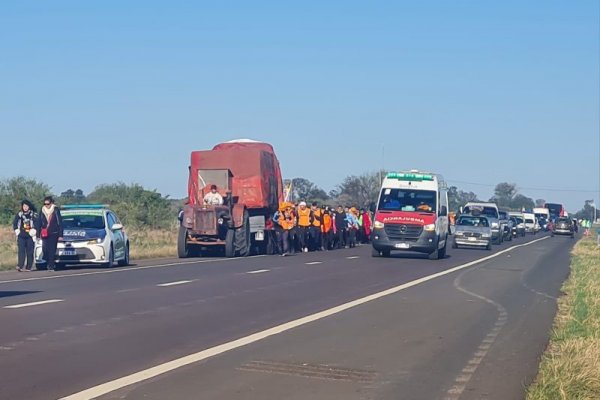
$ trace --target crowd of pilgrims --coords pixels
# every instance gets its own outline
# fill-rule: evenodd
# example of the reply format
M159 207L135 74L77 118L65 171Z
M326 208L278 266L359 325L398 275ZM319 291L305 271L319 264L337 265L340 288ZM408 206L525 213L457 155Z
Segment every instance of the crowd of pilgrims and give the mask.
M372 227L372 217L369 211L355 207L345 207L340 205L335 208L327 206L319 206L314 202L309 208L306 202L302 201L298 205L288 202L281 203L273 218L277 240L277 252L284 256L300 252L331 250L346 248L352 248L362 243L369 243Z

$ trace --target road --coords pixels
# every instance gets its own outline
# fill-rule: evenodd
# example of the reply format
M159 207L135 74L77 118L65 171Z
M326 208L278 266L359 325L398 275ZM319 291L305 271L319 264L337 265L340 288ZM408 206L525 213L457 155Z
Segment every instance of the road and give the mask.
M447 258L435 261L419 257L371 258L369 246L338 251L301 254L293 257L267 256L235 259L150 260L128 268L70 270L65 272L0 273L0 399L29 399L88 398L92 396L107 399L522 399L525 386L536 374L539 357L547 343L561 284L568 274L569 252L575 242L571 239L536 235L495 246L493 250L449 249Z

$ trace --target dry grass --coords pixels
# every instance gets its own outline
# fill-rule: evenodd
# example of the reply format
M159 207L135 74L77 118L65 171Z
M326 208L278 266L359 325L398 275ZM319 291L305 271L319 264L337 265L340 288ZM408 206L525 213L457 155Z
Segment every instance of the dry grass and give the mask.
M148 229L134 230L136 229L126 229L130 239L130 247L131 251L130 256L132 260L139 259L157 258L166 257L175 257L177 254L176 248L177 232L176 228L169 230L162 230ZM10 227L4 226L0 226L0 270L4 270L13 269L17 263L17 251L14 233Z
M600 250L596 243L595 233L594 236L579 240L572 253L571 275L562 288L565 295L559 301L559 308L550 344L542 360L540 371L535 383L529 389L527 399L532 400L560 399L565 400L578 399L585 400L600 399Z

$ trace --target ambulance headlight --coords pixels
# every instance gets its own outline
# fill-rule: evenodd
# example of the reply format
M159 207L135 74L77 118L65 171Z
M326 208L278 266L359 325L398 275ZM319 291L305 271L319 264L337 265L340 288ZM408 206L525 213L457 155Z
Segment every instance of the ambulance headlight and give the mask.
M374 224L374 228L379 229L383 229L385 225L384 223L379 221L375 221Z
M424 226L424 230L428 232L432 232L435 231L435 224L428 224Z

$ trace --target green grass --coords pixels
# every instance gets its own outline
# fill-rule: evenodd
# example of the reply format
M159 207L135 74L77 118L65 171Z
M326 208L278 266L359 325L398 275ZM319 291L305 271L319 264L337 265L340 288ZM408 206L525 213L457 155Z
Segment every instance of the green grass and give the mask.
M171 229L164 230L152 229L139 229L127 228L126 231L130 239L130 256L132 260L136 260L152 258L173 257L177 255L176 247L177 233L176 226ZM4 226L0 226L0 270L7 270L15 268L17 264L17 252L16 241L14 233L10 227Z
M596 242L596 233L592 237L582 238L572 251L571 274L562 289L565 294L559 301L559 308L549 346L542 359L539 374L534 384L528 389L527 400L546 400L550 399L567 400L600 400L600 250Z

